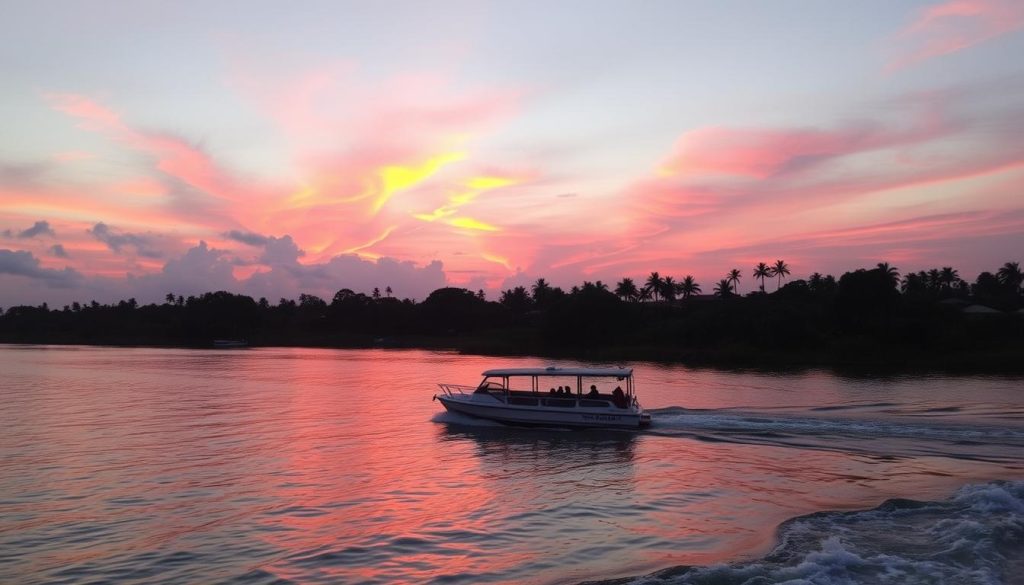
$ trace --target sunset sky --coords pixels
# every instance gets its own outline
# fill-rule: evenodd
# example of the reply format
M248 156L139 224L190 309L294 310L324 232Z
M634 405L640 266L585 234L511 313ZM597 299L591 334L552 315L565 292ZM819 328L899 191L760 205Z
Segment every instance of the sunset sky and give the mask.
M1024 4L1021 0L677 2L18 2L5 5L0 31L0 306L136 298L141 302L222 289L275 300L308 292L329 298L340 288L392 287L396 296L419 298L446 284L495 291L543 278L566 288L585 280L641 279L653 270L678 278L692 273L707 291L734 266L743 270L740 293L753 289L752 266L784 258L797 279L815 271L835 274L887 260L904 272L951 264L966 278L1024 258Z

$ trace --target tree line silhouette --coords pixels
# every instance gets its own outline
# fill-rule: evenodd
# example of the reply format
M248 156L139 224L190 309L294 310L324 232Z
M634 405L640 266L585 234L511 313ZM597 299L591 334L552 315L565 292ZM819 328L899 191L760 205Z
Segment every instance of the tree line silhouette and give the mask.
M691 274L678 279L652 271L642 284L625 277L612 287L601 281L586 281L566 291L541 278L530 285L505 289L496 301L487 300L484 292L452 287L437 289L421 302L393 297L390 286L367 295L343 287L329 300L308 294L275 302L222 291L187 297L168 293L163 303L139 305L134 298L107 305L92 302L51 309L47 304L0 309L0 342L191 346L209 347L214 339L245 339L252 345L450 347L472 352L578 356L602 360L629 359L664 359L698 363L772 366L865 364L958 367L970 369L1024 369L1024 276L1017 262L1008 262L993 272L983 272L970 284L952 266L904 274L888 263L844 273L839 279L818 273L784 283L792 271L782 259L772 264L758 263L749 274L757 285L745 295L737 293L745 274L733 268L706 293ZM765 291L765 280L775 280L775 291Z

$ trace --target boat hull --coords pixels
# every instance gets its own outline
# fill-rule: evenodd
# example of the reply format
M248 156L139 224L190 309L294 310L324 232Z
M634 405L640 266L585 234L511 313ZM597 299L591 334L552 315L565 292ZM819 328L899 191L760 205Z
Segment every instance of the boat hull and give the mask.
M591 428L638 428L649 423L650 417L645 412L631 409L617 409L613 411L580 408L564 408L522 407L496 402L492 404L477 402L467 398L436 395L436 397L448 411L483 419L491 420L508 424L532 426L549 426Z

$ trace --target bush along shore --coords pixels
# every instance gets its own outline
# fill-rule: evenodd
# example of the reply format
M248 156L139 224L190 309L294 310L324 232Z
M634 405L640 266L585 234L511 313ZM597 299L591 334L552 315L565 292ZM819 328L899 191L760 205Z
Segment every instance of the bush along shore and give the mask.
M139 305L133 298L112 305L75 303L57 310L48 306L13 306L0 313L0 342L23 343L214 347L214 340L237 340L249 346L385 347L452 349L470 353L578 358L595 361L654 360L696 365L777 369L820 367L898 371L954 371L984 373L1024 373L1024 301L1020 265L1010 262L967 283L950 267L903 275L887 264L845 273L839 278L815 273L806 280L784 281L790 270L783 261L754 267L752 293L736 294L744 274L733 269L706 294L691 276L677 280L652 273L641 285L626 277L612 287L596 280L565 291L540 279L531 286L504 290L499 300L489 301L482 292L453 287L438 289L420 303L375 291L369 295L341 288L330 301L309 294L275 303L222 291L186 297L168 294L162 304Z

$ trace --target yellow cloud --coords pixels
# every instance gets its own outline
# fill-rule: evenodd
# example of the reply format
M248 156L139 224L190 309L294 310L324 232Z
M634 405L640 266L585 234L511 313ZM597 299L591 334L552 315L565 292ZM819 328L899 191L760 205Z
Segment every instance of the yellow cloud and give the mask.
M382 234L365 243L344 250L343 253L356 253L365 256L377 256L363 251L364 249L377 244L386 239L395 230L397 226L391 226L386 228Z
M512 269L507 258L487 253L484 253L480 255L484 260L502 265L504 267L509 270L513 270Z
M414 217L421 220L429 222L454 214L456 210L442 207L435 210L428 214L414 214Z
M480 191L490 190L518 183L516 179L502 177L482 176L469 179L465 184L469 189Z
M300 204L313 198L317 193L317 189L310 185L305 185L298 190L289 197L288 202L290 204Z
M454 152L440 155L431 158L418 166L403 166L399 165L385 166L378 171L378 176L380 183L379 190L373 204L372 209L374 213L378 212L396 192L412 187L431 177L447 164L461 160L466 157L464 152Z
M499 231L499 228L467 217L458 217L448 221L448 224L459 228L483 231Z
M464 189L449 196L449 202L430 213L413 214L415 218L430 222L450 216L456 213L458 208L471 202L483 192L518 183L516 179L492 176L481 176L471 178L463 182ZM465 217L459 217L445 222L449 225L460 228L487 231L499 231L498 227Z

